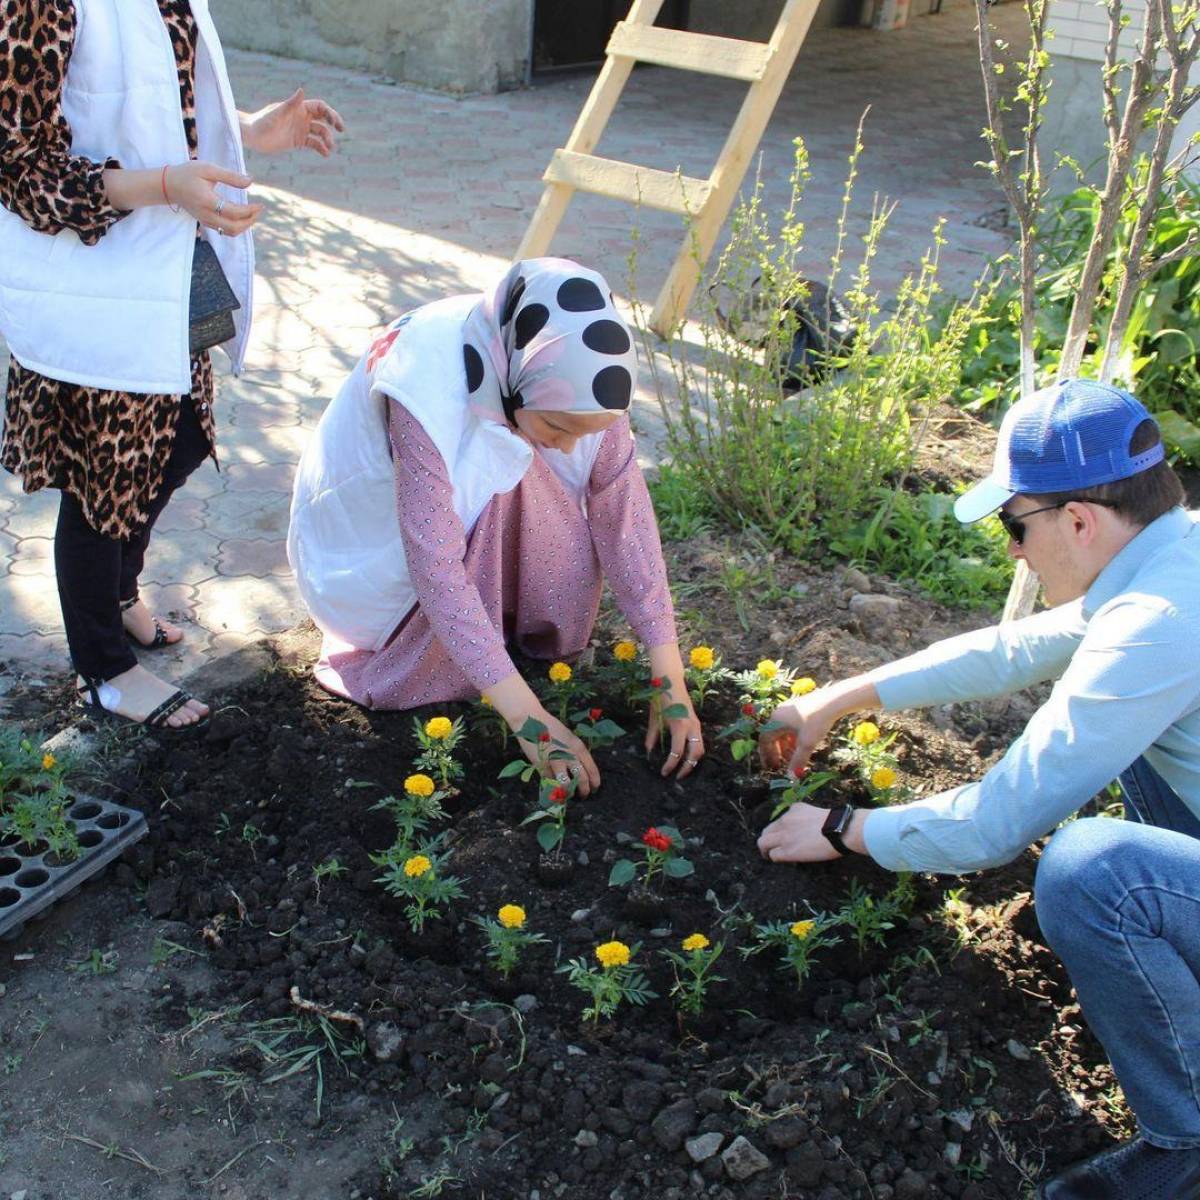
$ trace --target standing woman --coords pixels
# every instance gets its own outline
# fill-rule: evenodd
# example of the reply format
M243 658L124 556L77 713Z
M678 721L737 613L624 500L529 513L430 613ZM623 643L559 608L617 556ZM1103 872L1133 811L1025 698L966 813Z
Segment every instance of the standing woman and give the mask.
M207 706L138 665L131 642L149 650L176 643L183 633L152 615L138 597L138 580L152 527L171 495L215 448L213 373L207 348L223 341L236 371L241 369L250 323L253 247L250 231L263 206L247 202L243 145L268 153L306 146L328 156L343 122L330 106L297 94L252 116L237 112L207 0L9 0L0 7L0 328L11 350L1 460L30 493L46 486L62 491L54 545L58 587L70 653L84 706L164 729L181 729L207 720Z
M632 341L603 277L564 259L544 258L517 262L487 293L446 298L403 316L377 339L326 411L299 464L293 500L288 552L303 598L325 638L316 678L328 689L371 708L400 709L485 693L515 732L531 716L541 721L572 756L557 767L575 775L582 795L600 783L595 764L581 740L544 707L512 663L506 640L534 658L570 658L587 647L606 577L620 609L648 649L652 674L670 681L669 703L682 704L687 715L673 721L662 774L688 775L704 753L701 730L685 685L666 572L652 506L637 461L628 412L637 367ZM650 714L646 749L657 741L658 722Z

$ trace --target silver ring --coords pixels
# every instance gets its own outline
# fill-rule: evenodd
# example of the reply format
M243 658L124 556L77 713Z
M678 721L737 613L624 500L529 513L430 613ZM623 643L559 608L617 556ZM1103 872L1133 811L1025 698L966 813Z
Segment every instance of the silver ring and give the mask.
M226 202L224 198L218 198L215 205L215 213L218 217L221 215L225 207Z
M692 744L700 742L703 740L701 736L695 736L691 737L687 737L686 740L687 742Z
M667 757L679 757L679 752L672 750L668 752Z

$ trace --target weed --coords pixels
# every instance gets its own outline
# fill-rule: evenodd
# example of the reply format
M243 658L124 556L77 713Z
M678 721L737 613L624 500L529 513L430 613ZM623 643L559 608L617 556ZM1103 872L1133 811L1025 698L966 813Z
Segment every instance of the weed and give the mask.
M87 958L80 960L73 960L68 965L68 969L79 974L89 974L96 976L115 972L117 968L118 951L110 949L102 952L99 948L93 948Z
M334 856L313 866L312 872L317 894L319 898L322 881L328 879L337 879L348 873L349 869L345 866Z
M460 1177L439 1168L432 1176L424 1177L418 1187L409 1192L409 1196L415 1199L440 1196L447 1185L460 1182Z
M21 1055L13 1053L6 1053L4 1057L3 1066L3 1071L5 1075L15 1075L20 1068L23 1060Z
M874 513L844 530L831 543L831 550L856 565L913 581L935 600L956 607L997 609L1003 604L1012 578L1007 552L1008 539L998 522L988 520L964 527L953 516L954 495L932 492L915 493L895 488L877 488L873 491Z
M200 957L205 957L199 952L159 936L155 938L150 955L150 966L156 968L164 965L177 955L184 954Z

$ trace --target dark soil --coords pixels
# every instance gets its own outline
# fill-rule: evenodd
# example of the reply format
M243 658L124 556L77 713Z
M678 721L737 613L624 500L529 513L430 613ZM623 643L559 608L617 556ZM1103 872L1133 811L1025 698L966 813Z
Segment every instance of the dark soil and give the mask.
M129 867L152 916L181 923L215 970L208 993L163 999L163 1020L186 1026L189 1008L247 1004L240 1020L284 1018L305 1002L353 1016L362 1028L334 1017L344 1070L327 1058L322 1115L330 1144L346 1136L345 1116L361 1104L438 1112L442 1138L427 1137L355 1179L360 1196L400 1197L440 1177L443 1196L672 1197L690 1195L838 1198L1017 1198L1045 1169L1075 1159L1123 1131L1110 1069L1078 1015L1064 971L1041 942L1030 895L1036 852L972 880L920 877L911 915L862 956L849 938L825 952L802 990L767 952L743 959L750 924L839 909L853 879L881 898L896 878L864 859L795 869L760 860L753 839L768 810L766 780L735 764L715 733L734 713L734 696L716 693L704 711L710 757L686 784L663 780L641 751L641 719L604 693L591 698L632 733L598 756L604 786L592 799L572 801L565 849L573 864L567 880L548 887L539 880L534 832L519 823L533 805L532 787L496 776L513 753L482 737L467 739L463 790L446 825L467 896L417 938L407 932L401 906L382 891L368 856L392 842L391 819L371 806L400 789L415 754L411 714L370 713L322 693L306 674L312 639L218 709L206 739L178 744L146 738L113 785L122 796L167 797ZM725 656L739 666L770 652L824 680L970 623L879 580L871 585L903 599L887 629L855 630L846 610L847 580L808 572L780 633L767 628ZM880 722L899 731L904 775L928 793L978 773L1025 719L1030 701ZM554 967L613 937L633 944L659 998L592 1028L579 1019L586 1000ZM679 827L696 874L664 885L665 915L646 925L630 918L625 892L606 886L610 863L651 823ZM706 1017L681 1024L668 999L672 976L660 953L696 930L727 943ZM520 903L548 944L529 950L517 979L504 982L487 966L473 915L493 915L502 903ZM245 1046L228 1065L268 1084L272 1068ZM741 1136L755 1149L746 1179L721 1155ZM720 1134L720 1150L696 1162L684 1144L705 1134ZM676 579L702 574L705 546L678 557ZM334 857L347 871L318 885L312 868ZM945 915L946 899L959 901L957 925Z

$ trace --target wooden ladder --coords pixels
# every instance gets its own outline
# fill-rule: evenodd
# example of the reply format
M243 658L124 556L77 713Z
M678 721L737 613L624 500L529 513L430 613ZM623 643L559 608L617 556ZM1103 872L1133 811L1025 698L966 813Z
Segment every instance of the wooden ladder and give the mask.
M682 317L767 124L816 11L818 0L787 0L769 42L761 43L655 27L654 22L665 0L634 0L626 20L617 23L606 49L606 59L565 147L556 151L543 176L546 187L517 253L518 259L545 255L576 189L690 217L691 223L656 302L649 324L659 334L666 337ZM741 80L751 85L709 178L699 179L596 156L593 152L637 61Z

